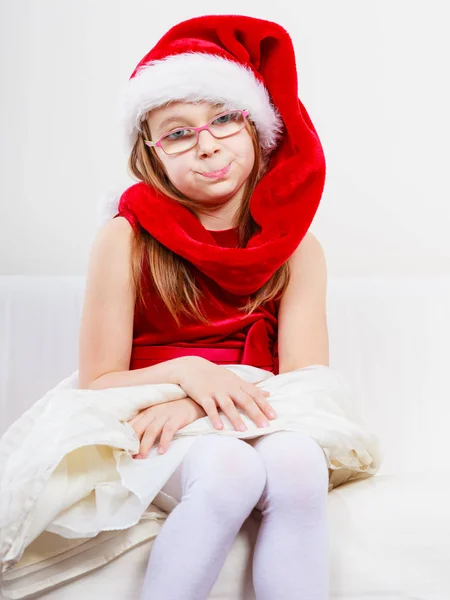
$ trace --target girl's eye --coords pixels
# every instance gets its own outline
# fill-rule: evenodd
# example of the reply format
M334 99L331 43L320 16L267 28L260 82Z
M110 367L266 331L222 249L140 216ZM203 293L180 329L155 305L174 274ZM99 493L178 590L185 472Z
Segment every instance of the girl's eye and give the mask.
M227 119L232 119L235 113L228 113L219 117L213 121L213 124L217 122L219 124L223 124L229 121ZM221 119L225 119L225 121L221 121Z
M179 129L164 137L167 139L171 140L178 139L183 136L178 136L175 134L183 133L184 131L188 131L190 130L183 129Z

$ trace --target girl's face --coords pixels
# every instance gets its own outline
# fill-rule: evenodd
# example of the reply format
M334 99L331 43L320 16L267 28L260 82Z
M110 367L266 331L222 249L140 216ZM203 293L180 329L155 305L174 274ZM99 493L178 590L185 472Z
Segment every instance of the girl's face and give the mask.
M247 127L227 138L217 139L207 130L200 131L198 144L189 150L177 155L168 155L159 147L154 148L165 169L167 175L175 187L188 198L203 202L206 208L218 208L233 199L235 200L252 170L255 158L252 139ZM206 102L196 104L185 102L177 102L168 106L152 110L147 117L153 141L157 141L160 136L183 126L202 126L213 118L226 110ZM208 178L202 174L222 169L231 165L226 175L219 178ZM168 123L164 123L170 118L175 118Z

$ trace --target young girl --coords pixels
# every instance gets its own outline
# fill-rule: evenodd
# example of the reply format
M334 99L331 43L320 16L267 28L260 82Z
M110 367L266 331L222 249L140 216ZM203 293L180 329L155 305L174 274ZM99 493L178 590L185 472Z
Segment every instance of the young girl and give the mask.
M156 499L169 514L152 547L141 600L205 600L217 579L238 530L255 507L262 517L254 554L253 577L257 600L325 600L328 596L327 459L320 445L310 436L297 431L263 432L275 417L268 394L222 366L232 364L252 365L279 374L313 364L328 365L328 344L325 313L325 264L321 246L308 230L321 198L326 168L319 138L298 96L294 54L288 33L276 23L235 15L197 17L174 26L140 62L129 80L123 104L131 172L139 180L122 195L116 216L101 229L92 249L80 335L79 386L92 389L166 382L178 383L189 397L148 407L130 421L141 443L137 459L145 459L155 443L165 452L177 430L207 415L219 432L225 417L240 431L246 430L238 406L261 428L261 435L248 440L218 434L200 435Z

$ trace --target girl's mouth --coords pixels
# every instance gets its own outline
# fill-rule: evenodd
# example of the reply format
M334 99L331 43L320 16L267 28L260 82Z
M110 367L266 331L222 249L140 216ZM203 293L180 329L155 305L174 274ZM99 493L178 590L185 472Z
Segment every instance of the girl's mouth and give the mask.
M223 177L228 174L228 173L230 169L231 163L228 165L220 170L214 171L207 173L201 173L204 177L211 178L218 178Z

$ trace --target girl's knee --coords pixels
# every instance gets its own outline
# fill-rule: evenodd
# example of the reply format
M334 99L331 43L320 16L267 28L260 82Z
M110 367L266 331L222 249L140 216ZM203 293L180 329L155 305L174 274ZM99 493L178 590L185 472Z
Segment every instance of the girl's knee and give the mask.
M192 493L196 490L206 496L210 504L222 512L237 514L244 512L249 513L258 501L264 489L266 478L266 473L264 465L258 453L249 445L237 438L212 434L202 436L192 447L186 458L186 462L183 471L185 494Z
M259 453L265 466L267 480L266 493L267 499L285 507L294 506L304 509L318 509L322 510L327 501L328 494L329 474L327 461L323 449L311 436L297 432L276 432L267 436L255 446L255 450Z

